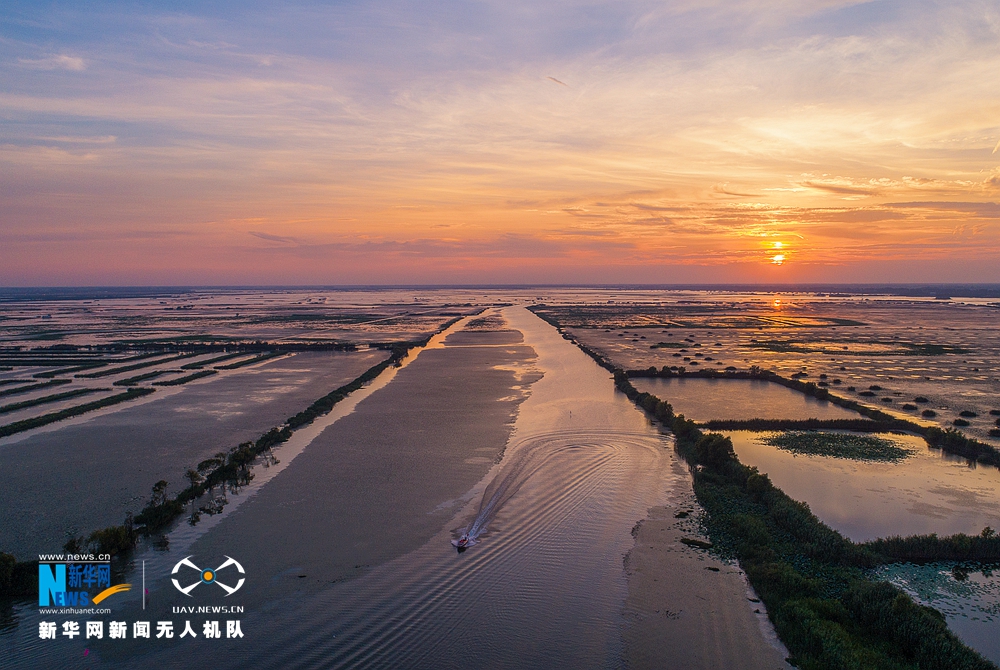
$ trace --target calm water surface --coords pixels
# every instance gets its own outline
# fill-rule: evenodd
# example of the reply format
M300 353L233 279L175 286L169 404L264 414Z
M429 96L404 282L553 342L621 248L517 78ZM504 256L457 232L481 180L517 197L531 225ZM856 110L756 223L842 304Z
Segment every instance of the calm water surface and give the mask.
M966 460L928 449L922 437L901 434L881 435L914 452L900 463L861 462L831 457L794 454L760 442L765 433L728 431L741 462L768 474L773 482L793 499L806 502L820 519L854 541L863 541L892 535L978 533L986 526L1000 529L1000 471L991 467L970 467Z
M953 571L953 564L934 563L925 565L903 564L886 566L878 571L878 576L900 587L920 603L933 607L945 615L949 628L967 644L994 663L1000 664L1000 579L995 571L977 566L968 566L969 572L961 579L957 579Z
M459 501L455 516L420 548L388 563L370 567L361 576L267 602L240 615L246 639L198 641L199 654L214 667L480 667L549 667L553 658L577 668L615 668L623 666L622 611L627 592L622 559L634 543L630 530L654 506L663 504L672 485L689 486L685 474L672 471L672 445L613 387L607 373L545 323L519 307L505 311L511 327L521 330L538 355L536 364L544 376L532 385L530 397L522 404L502 461ZM97 645L87 661L80 653L76 662L60 653L63 667L125 667L183 667L177 647L193 641L176 639L153 644ZM476 516L484 490L495 478L508 476L518 459L529 459L532 465L519 471L517 491L496 510L476 545L460 555L450 543ZM172 538L167 556L147 555L147 574L163 575L197 536L211 531L212 523L178 530ZM20 649L20 667L35 667L52 653L36 642ZM121 618L132 621L142 616L134 597ZM169 593L169 582L160 576L149 585L154 593ZM26 609L20 628L38 627L36 616ZM291 551L295 549L261 547L261 551Z
M521 330L538 355L537 366L545 373L522 406L503 461L468 495L469 502L444 529L419 549L355 579L337 584L303 602L275 603L266 614L272 636L242 645L237 656L214 659L222 667L236 667L266 656L265 666L340 667L546 667L554 657L580 668L620 667L623 661L621 610L628 590L621 561L634 542L629 531L650 507L662 503L674 477L669 470L669 445L623 397L615 393L606 373L549 327L522 309L508 310L509 325ZM459 555L449 542L475 517L484 488L497 476L505 476L507 464L532 454L535 467L527 469L516 493L501 507L475 547Z
M695 421L705 421L713 419L750 419L757 418L780 419L816 419L862 418L859 414L826 401L818 400L778 384L759 380L688 378L638 378L632 380L634 386L641 391L650 393L671 403L675 412Z

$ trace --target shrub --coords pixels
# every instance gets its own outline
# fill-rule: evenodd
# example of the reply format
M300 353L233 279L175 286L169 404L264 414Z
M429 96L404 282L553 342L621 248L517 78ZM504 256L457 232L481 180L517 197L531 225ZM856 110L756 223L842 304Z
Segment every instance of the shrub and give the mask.
M747 479L746 485L747 491L754 499L759 501L768 493L773 490L773 486L767 474L761 474L756 471L756 468L752 468L752 473Z
M718 469L724 468L727 464L735 462L736 455L730 438L716 433L710 433L700 437L695 446L696 459L700 463Z
M95 553L112 555L112 556L132 550L138 541L138 532L134 529L132 516L129 515L124 524L95 531L88 536L87 542L93 549Z

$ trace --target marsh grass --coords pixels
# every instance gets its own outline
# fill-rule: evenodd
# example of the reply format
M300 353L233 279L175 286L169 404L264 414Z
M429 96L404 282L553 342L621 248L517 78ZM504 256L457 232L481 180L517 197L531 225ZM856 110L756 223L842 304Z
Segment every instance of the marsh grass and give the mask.
M55 380L7 389L0 391L0 397L5 396L21 394L35 391L71 383L71 380L63 379L55 379Z
M234 363L219 366L215 366L215 370L230 370L266 361L286 354L283 352L269 352L249 359L238 361Z
M216 370L203 370L185 376L165 381L155 382L152 384L155 386L171 386L182 385L192 381L217 374Z
M172 371L168 370L156 370L152 372L142 374L113 382L113 386L134 386L141 382L157 377Z
M149 367L160 365L195 356L201 355L201 352L194 352L177 355L173 357L140 363L131 365L105 369L98 372L81 374L74 375L77 377L92 379L104 377Z
M895 463L904 460L914 453L913 450L903 448L891 440L883 437L845 433L810 432L789 432L760 438L759 442L796 454L831 457L866 462L888 462Z
M4 437L59 421L88 412L141 397L154 392L152 388L132 388L125 392L114 395L95 401L75 406L58 411L0 426L0 437Z
M969 353L969 350L954 346L931 343L922 343L872 340L852 342L849 351L854 353L878 356L932 356ZM832 342L821 340L770 340L768 341L754 341L743 346L747 348L778 353L810 353L841 354L845 353L841 341Z
M61 393L49 395L26 401L18 402L0 406L0 414L7 413L43 404L54 402L104 390L106 389L97 389L86 388L82 389L77 389Z

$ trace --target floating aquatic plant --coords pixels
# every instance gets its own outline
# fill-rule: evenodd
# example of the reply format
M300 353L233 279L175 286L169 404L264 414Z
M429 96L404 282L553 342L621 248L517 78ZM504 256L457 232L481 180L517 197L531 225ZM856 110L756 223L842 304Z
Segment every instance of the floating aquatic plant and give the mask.
M786 432L761 438L761 442L788 451L798 454L823 456L870 462L899 462L910 456L914 452L885 437L849 433L807 432Z

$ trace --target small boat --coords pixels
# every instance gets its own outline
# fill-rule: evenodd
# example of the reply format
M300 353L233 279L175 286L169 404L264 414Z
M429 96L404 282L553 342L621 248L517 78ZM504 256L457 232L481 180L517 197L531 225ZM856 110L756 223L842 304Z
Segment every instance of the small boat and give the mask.
M459 539L451 541L452 545L459 549L461 551L472 545L476 544L475 540L469 537L468 534L463 534Z

